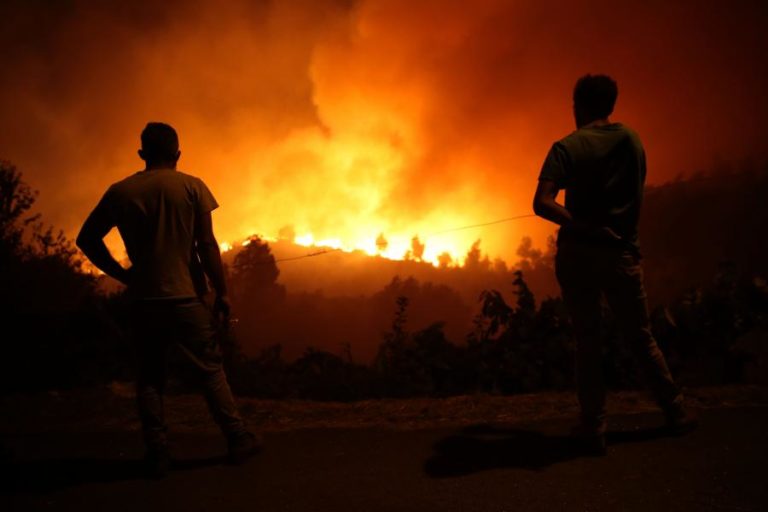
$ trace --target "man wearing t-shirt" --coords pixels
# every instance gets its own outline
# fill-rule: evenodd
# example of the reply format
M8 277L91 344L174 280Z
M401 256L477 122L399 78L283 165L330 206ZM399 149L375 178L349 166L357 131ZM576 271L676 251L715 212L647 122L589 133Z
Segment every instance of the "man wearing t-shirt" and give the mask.
M642 368L655 399L664 412L670 431L681 434L696 427L696 419L683 408L683 399L651 332L638 243L638 224L646 172L645 152L637 134L626 126L609 121L618 93L616 83L606 75L586 75L577 81L573 95L573 108L577 130L554 144L544 162L534 200L534 210L536 214L561 226L557 240L556 274L566 306L570 314L577 343L576 365L578 393L581 409L581 423L574 431L588 451L597 454L605 454L605 391L601 362L602 349L600 341L601 303L603 297L614 314L622 339L630 345ZM557 196L561 189L565 189L565 205L558 204Z
M146 168L112 185L86 220L77 239L77 244L88 258L103 272L126 285L128 294L134 299L134 334L138 363L137 402L147 448L146 463L150 476L161 477L168 472L170 460L166 439L166 426L163 413L163 393L166 381L166 365L169 349L175 349L202 389L213 417L227 437L231 462L242 462L259 448L259 440L246 429L234 402L224 371L214 318L219 315L226 321L230 308L219 248L213 232L211 212L219 205L202 180L175 170L180 153L177 134L171 126L161 123L148 123L142 133L139 155L146 163ZM118 228L132 266L125 268L114 259L102 239L114 227ZM212 312L200 298L207 289L205 274L217 293Z

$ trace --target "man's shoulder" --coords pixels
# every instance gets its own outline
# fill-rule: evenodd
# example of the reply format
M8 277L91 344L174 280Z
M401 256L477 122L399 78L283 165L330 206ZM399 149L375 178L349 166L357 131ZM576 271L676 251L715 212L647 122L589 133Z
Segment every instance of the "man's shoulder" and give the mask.
M137 181L141 179L142 171L138 171L117 181L110 185L107 190L107 194L111 195L118 194L122 193L134 186Z
M201 179L188 173L176 170L164 170L154 171L139 171L128 176L114 183L110 188L115 190L130 189L136 186L140 186L146 183L155 182L153 183L164 182L176 182L198 184L203 183Z
M554 144L568 151L605 144L612 145L622 140L630 139L636 147L642 148L642 144L639 136L632 128L622 123L612 123L612 124L595 128L584 128L573 131L556 142Z
M636 143L640 145L640 138L637 132L632 128L622 123L614 123L614 129L621 132L625 134Z
M558 150L563 151L568 154L573 153L576 149L584 147L590 139L590 135L583 130L575 130L555 142L553 147Z
M176 169L175 173L180 179L194 181L203 181L198 177L183 171L177 170Z
M623 123L618 122L594 127L586 127L574 130L560 139L559 142L583 138L589 138L601 133L625 133L637 137L636 131L629 126Z
M579 130L575 130L566 135L558 140L554 144L557 146L565 146L570 142L579 138Z
M191 192L197 203L202 205L202 208L209 212L219 206L218 205L209 188L201 178L179 171L175 171L176 179L180 181L188 192Z
M196 187L205 186L204 181L200 178L191 174L181 171L176 170L174 174L176 179L186 184L189 184Z

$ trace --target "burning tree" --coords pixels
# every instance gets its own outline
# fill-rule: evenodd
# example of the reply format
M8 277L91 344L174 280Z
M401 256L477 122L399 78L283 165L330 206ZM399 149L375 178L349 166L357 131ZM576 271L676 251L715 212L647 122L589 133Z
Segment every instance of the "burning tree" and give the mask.
M231 278L234 300L248 309L258 306L262 306L283 299L285 295L285 288L277 283L280 272L278 268L274 257L268 244L259 237L251 237L248 242L236 256L232 266Z

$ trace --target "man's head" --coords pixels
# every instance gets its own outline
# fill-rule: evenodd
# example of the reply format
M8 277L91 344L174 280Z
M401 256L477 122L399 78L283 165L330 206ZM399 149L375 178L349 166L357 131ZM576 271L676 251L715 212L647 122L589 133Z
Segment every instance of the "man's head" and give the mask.
M148 167L169 166L174 168L180 155L178 137L174 128L167 124L158 122L149 122L141 133L141 148L138 153L141 158L146 162Z
M596 120L605 119L613 112L618 93L617 83L607 75L592 75L588 74L578 79L573 92L573 109L577 127L579 128Z

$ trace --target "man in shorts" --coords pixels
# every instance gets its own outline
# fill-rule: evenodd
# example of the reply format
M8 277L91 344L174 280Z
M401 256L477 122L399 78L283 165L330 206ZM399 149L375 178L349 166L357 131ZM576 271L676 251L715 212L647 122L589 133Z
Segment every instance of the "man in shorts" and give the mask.
M223 367L215 319L228 319L230 307L219 248L213 232L211 212L219 205L201 179L175 170L180 154L177 132L168 124L151 122L142 131L139 155L146 163L145 169L111 185L84 224L77 239L77 245L97 268L127 286L127 292L133 299L133 334L138 361L137 402L147 450L145 460L149 476L165 477L170 466L163 409L163 396L169 352L175 350L198 386L202 388L212 416L228 439L230 461L240 463L260 449L259 439L247 430L235 404ZM131 263L129 268L122 267L110 253L103 239L114 226L118 228ZM217 294L212 311L200 298L207 289L205 274Z
M572 323L577 344L576 363L578 396L581 408L581 422L575 432L587 450L598 455L605 454L605 390L601 361L602 352L600 330L603 297L611 309L624 342L628 343L640 364L655 399L665 414L667 425L672 433L681 434L696 428L696 419L683 408L683 397L673 379L651 331L638 244L638 224L646 172L645 152L637 134L625 125L609 121L619 91L614 80L604 75L587 75L577 80L573 95L573 109L577 130L555 143L546 158L541 171L533 205L536 214L561 226L557 243L556 274ZM562 188L566 191L564 206L557 202L557 195Z

